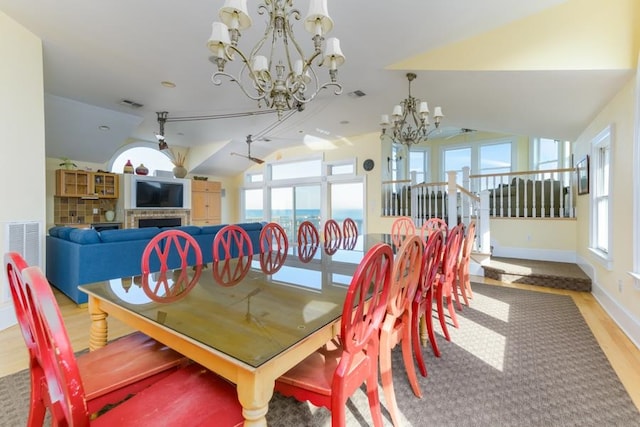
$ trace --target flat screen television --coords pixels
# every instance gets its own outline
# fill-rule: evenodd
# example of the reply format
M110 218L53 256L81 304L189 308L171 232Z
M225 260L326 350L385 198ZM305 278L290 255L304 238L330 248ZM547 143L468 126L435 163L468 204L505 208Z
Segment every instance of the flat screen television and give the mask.
M144 180L146 181L136 180L135 205L138 208L184 208L184 185L181 183L174 183L159 181Z

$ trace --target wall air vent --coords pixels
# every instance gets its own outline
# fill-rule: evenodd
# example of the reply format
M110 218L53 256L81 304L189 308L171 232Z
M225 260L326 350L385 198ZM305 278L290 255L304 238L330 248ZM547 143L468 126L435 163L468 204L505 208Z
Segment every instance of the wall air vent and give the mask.
M128 106L128 107L137 109L143 107L143 104L133 101L125 99L124 99L120 101L120 104L123 105Z

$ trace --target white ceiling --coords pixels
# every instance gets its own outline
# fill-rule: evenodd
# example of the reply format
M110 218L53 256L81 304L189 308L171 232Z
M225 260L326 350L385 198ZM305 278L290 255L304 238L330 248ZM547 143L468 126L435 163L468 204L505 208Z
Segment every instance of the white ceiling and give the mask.
M411 90L415 96L444 109L446 130L465 128L572 140L633 74L632 67L557 67L543 60L518 69L496 67L484 68L477 65L477 49L463 43L477 37L480 48L491 50L481 38L502 28L527 29L514 23L562 15L559 8L594 0L439 0L395 0L391 2L356 0L328 1L329 12L336 24L330 36L339 36L346 61L337 75L345 90L339 97L325 90L305 108L267 133L269 141L259 140L252 144L252 155L259 157L301 142L305 135L333 139L377 131L380 115L389 112L407 93L406 69L393 69L395 64L430 51L458 49L462 67L433 66L415 61L413 69L418 75ZM217 87L209 81L214 70L206 44L210 29L223 0L192 0L183 3L157 0L91 2L84 0L0 0L0 10L43 39L45 87L46 151L47 157L71 157L76 160L105 163L118 148L130 141L154 141L158 127L156 111L169 111L169 117L222 114L257 110L255 102L245 97L233 82ZM246 134L258 134L277 121L273 114L240 118L166 123L165 132L169 145L198 148L202 157L192 173L231 176L252 165L244 158L228 155L232 151L246 151ZM243 33L240 43L247 51L265 27L253 1L248 1L255 25ZM509 51L500 45L502 57L516 57L529 47L522 44ZM310 36L297 24L293 32L306 47ZM119 104L125 98L145 105L137 110ZM548 33L560 24L549 22L549 28L537 24L541 33ZM168 79L178 85L170 90L159 83ZM347 95L359 89L367 96L357 99ZM308 2L296 1L304 17ZM230 64L226 71L237 71L237 64ZM110 131L98 131L100 125L110 126ZM318 73L324 80L326 69L321 68ZM575 53L569 44L566 51Z

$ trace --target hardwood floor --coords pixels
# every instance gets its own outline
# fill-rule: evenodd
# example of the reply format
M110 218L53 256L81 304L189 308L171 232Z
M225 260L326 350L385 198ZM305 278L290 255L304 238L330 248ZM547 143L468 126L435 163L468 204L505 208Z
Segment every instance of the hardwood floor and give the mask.
M536 286L504 283L478 276L472 276L472 281L502 286L571 296L579 309L618 376L636 406L640 411L640 350L633 344L604 311L590 293L547 288ZM28 368L28 361L27 352L18 326L17 325L0 332L0 377ZM56 291L56 297L60 306L74 350L78 351L88 347L90 317L89 319L87 307L79 307L63 295ZM131 332L130 328L114 318L108 318L109 336L112 339Z

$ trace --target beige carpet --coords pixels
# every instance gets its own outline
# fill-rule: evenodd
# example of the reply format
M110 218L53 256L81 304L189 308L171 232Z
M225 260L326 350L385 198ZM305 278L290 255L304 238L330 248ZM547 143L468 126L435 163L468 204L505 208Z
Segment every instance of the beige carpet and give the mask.
M442 357L436 359L428 346L424 351L429 377L419 379L424 398L418 400L411 391L405 375L400 352L394 349L394 384L404 426L473 427L603 426L631 427L640 425L640 414L632 402L570 297L473 283L474 299L459 315L460 329L450 328L452 341L448 342L438 334ZM330 415L327 410L276 395L272 399L267 417L270 426L330 426ZM0 378L0 397L3 403L0 426L25 426L29 396L27 371ZM372 425L365 393L360 389L347 404L347 426ZM392 425L388 414L383 407L384 426Z

